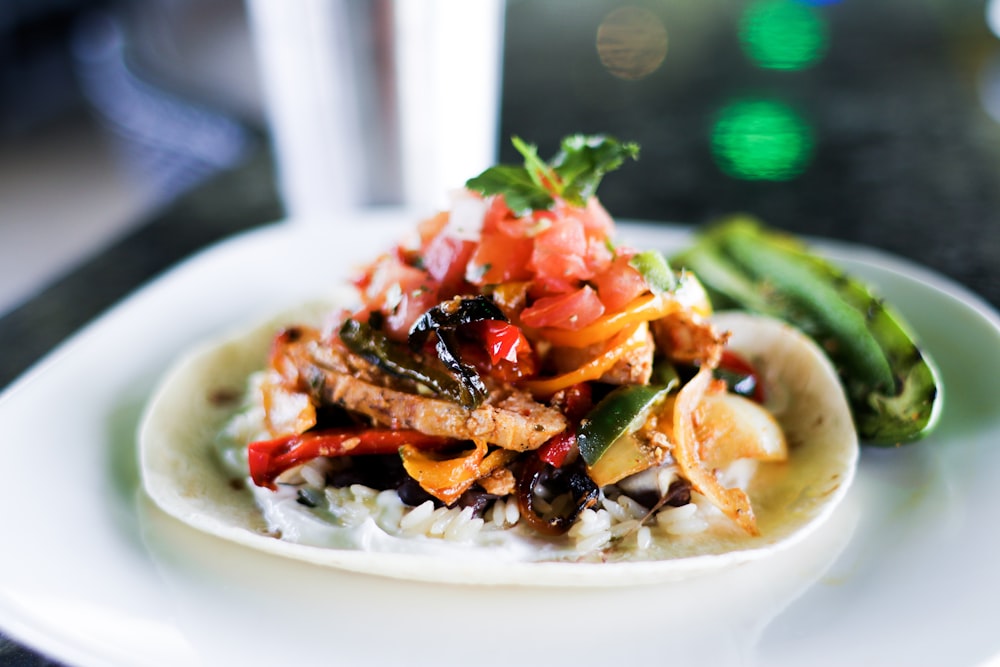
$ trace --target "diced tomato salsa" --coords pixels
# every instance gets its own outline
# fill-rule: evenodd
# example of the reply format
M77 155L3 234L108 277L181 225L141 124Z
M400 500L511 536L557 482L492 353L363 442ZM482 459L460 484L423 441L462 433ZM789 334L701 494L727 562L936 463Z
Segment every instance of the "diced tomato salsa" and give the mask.
M551 209L531 212L519 217L508 207L501 194L487 198L478 234L457 233L449 227L449 212L443 212L429 218L419 225L419 243L414 247L401 246L373 262L356 282L365 305L355 316L365 319L377 311L382 317L382 327L392 339L404 340L416 320L431 307L454 297L493 292L524 345L531 346L517 328L580 330L604 315L625 309L650 289L643 276L628 263L635 251L612 247L613 219L594 197L585 207L573 206L557 198ZM489 359L499 375L511 376L514 336L496 338L482 359ZM521 351L522 362L528 356ZM506 363L506 373L499 368Z

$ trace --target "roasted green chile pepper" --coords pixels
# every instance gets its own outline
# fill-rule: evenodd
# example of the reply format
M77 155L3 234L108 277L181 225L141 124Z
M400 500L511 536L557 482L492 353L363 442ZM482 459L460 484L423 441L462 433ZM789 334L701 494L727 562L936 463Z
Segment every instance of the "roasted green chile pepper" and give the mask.
M408 337L411 348L420 349L430 335L443 329L453 329L463 325L486 320L509 321L500 308L490 299L481 295L470 297L458 297L443 302L429 309L418 318L411 328Z
M650 384L659 386L666 389L669 393L680 388L681 380L677 370L673 363L664 357L658 357L654 359L652 373L650 379Z
M472 410L480 405L485 395L474 391L464 383L441 368L419 360L406 346L393 341L367 323L349 317L343 324L339 332L340 338L349 349L391 375L419 383L427 387L435 393L446 397Z
M413 325L408 335L408 344L413 352L419 352L430 337L434 335L434 348L437 356L455 378L461 383L473 402L478 405L486 398L488 391L477 370L472 366L462 361L459 328L466 325L484 321L496 321L507 322L507 318L496 304L488 298L481 295L471 297L457 297L443 302L427 310Z
M811 252L804 244L788 235L770 230L751 218L737 217L713 226L701 234L694 245L671 259L673 264L693 271L704 284L716 309L737 308L783 319L812 337L825 350L837 368L849 400L859 436L870 444L894 445L919 439L932 429L940 412L941 397L933 363L922 353L901 316L871 292L867 286Z

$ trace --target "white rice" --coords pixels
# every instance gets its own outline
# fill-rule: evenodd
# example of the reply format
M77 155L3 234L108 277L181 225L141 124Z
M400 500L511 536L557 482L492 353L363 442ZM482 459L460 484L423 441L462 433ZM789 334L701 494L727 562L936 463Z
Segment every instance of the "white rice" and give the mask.
M694 503L689 503L683 506L662 508L656 515L656 525L669 535L678 536L696 534L704 531L708 526L708 522L699 515L699 507Z
M473 507L465 507L458 514L453 516L445 530L444 535L445 539L453 540L463 542L472 540L482 528L485 522L482 518L473 516L474 512Z
M636 548L641 551L650 547L652 543L652 533L649 527L644 525L639 527L636 533Z
M479 535L509 530L520 525L520 513L517 501L514 497L496 499L481 516L475 516L473 508L436 506L430 499L415 507L405 505L394 490L379 491L356 483L344 488L324 487L330 462L318 459L286 472L281 483L287 488L318 491L325 501L320 507L302 510L317 513L344 527L358 527L370 518L388 535L409 538L417 537L461 543L476 543ZM583 510L567 534L568 546L581 557L610 548L641 551L650 547L656 535L680 537L699 533L709 529L713 517L722 513L700 494L692 493L692 502L679 507L667 506L650 515L650 510L625 494L610 499L602 493L593 508ZM665 469L657 474L657 488L668 489L677 478L675 469ZM557 497L550 502L537 498L536 511L558 510L565 500Z
M465 542L473 540L486 523L482 517L475 517L472 507L461 508L435 507L432 501L428 500L404 513L398 523L399 533L406 536L424 536L445 539L450 541Z
M494 503L488 511L490 520L493 526L500 529L516 525L520 517L520 514L517 502L514 498L509 499L499 498Z
M508 499L506 503L505 514L505 525L510 526L517 524L520 518L520 509L518 504L515 499Z
M324 489L326 485L325 467L329 467L324 465L326 459L316 459L300 467L300 474L305 484L318 489Z
M581 554L586 554L604 547L610 543L612 537L611 532L611 516L605 509L585 509L580 514L576 522L569 531L568 536L574 541L577 552Z
M427 531L430 536L435 537L443 537L451 522L458 519L456 512L459 508L440 507L433 512L433 519Z
M428 500L405 513L400 522L400 529L404 534L409 535L426 534L433 519L434 505L432 501Z
M351 528L361 526L370 520L387 536L428 539L471 544L492 544L490 536L513 530L522 531L518 503L514 497L496 499L480 518L471 508L437 507L429 500L415 507L405 505L394 490L380 491L358 484L343 488L326 487L326 480L339 463L336 459L319 458L285 472L278 480L285 490L295 489L301 497L318 502L318 507L301 506L300 510L337 526ZM666 506L653 513L628 495L622 494L610 498L601 493L595 506L581 512L565 537L566 547L581 557L607 549L647 550L656 539L686 536L704 532L722 513L700 494L691 492L691 502L681 507ZM247 399L243 409L230 420L220 438L220 453L229 470L246 470L246 452L243 443L267 437L263 430L263 412L259 400ZM642 486L665 496L679 477L675 466L667 466L647 473ZM752 467L735 466L723 476L728 484L745 487L754 472ZM567 497L536 497L535 509L540 512L568 510ZM247 397L260 396L258 388L264 374L257 374L251 380ZM271 493L261 489L257 495Z

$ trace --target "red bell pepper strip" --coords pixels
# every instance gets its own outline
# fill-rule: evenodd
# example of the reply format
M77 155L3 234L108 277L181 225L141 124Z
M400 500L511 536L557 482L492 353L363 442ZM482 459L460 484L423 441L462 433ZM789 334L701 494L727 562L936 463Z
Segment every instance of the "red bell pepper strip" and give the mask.
M576 428L572 426L564 431L554 436L540 447L537 451L537 456L543 461L557 468L562 467L567 457L577 446ZM586 383L579 383L566 389L561 398L560 408L573 425L577 425L593 406L591 387Z
M277 477L290 468L321 456L329 457L351 455L394 454L404 445L410 445L419 449L439 449L455 443L454 439L427 435L416 430L380 428L332 428L250 443L248 447L248 461L251 478L256 485L274 489Z
M732 391L749 398L759 403L764 404L766 397L764 387L758 372L750 362L734 351L725 348L722 353L716 374L726 380Z
M503 320L480 320L464 325L464 330L475 343L463 349L463 359L467 359L483 373L501 381L510 382L536 375L538 363L533 348L519 327Z
M519 354L531 353L531 347L517 326L498 320L484 320L477 323L485 346L490 356L491 363L496 366L502 359L515 364L519 362Z
M576 447L576 435L574 429L569 428L554 436L543 444L537 451L538 458L552 466L558 468L562 466L570 452Z

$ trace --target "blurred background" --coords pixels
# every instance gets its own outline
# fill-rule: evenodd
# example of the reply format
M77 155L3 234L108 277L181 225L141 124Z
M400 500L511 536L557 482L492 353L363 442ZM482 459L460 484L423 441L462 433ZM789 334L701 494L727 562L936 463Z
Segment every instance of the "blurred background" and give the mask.
M561 136L571 132L608 132L642 144L641 162L607 179L600 195L619 218L700 223L731 211L748 211L791 231L864 242L907 256L945 272L997 303L1000 287L994 266L1000 259L1000 2L977 0L651 0L626 3L603 0L509 0L506 7L500 135L501 158L518 160L506 138L517 133L551 156ZM0 0L0 313L7 312L177 201L225 173L246 172L210 201L220 213L253 225L282 213L273 187L273 166L246 8L240 0Z
M0 313L16 306L62 274L148 219L153 212L219 172L241 166L258 146L262 123L256 73L243 5L238 1L224 1L0 0Z

